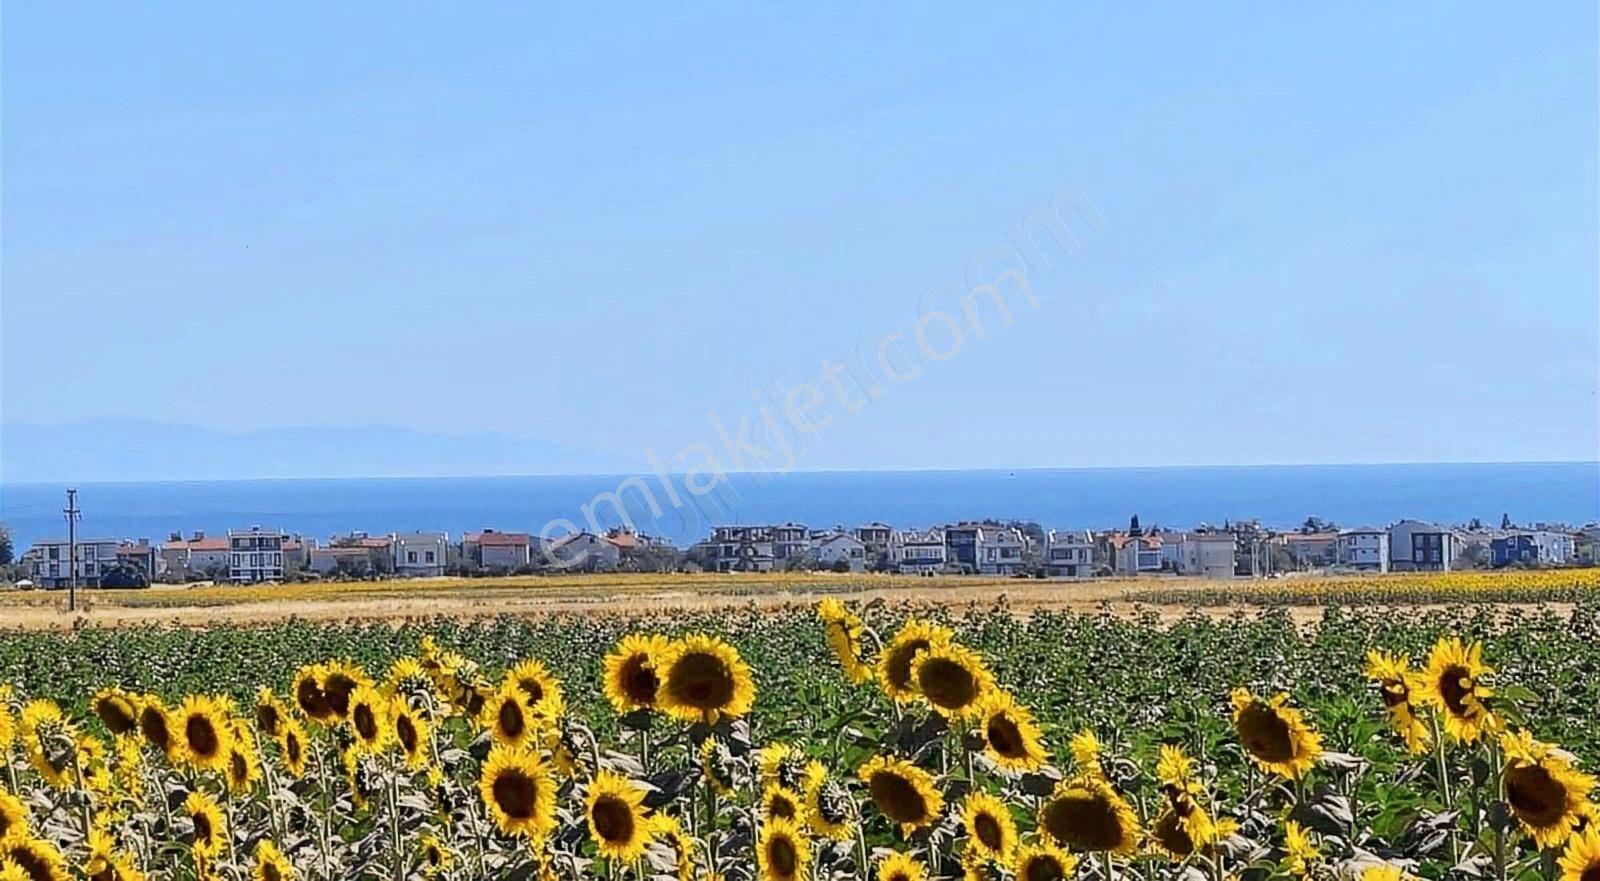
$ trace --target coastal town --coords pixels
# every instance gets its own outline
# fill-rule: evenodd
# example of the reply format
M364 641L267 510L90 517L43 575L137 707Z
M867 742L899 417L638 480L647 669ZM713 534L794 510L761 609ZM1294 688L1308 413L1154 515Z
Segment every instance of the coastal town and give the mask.
M1513 524L1508 516L1495 528L1475 521L1458 527L1405 518L1381 527L1344 528L1312 516L1294 528L1273 529L1251 520L1181 529L1142 525L1135 515L1124 528L1098 530L1049 528L1027 521L965 521L924 528L900 528L882 522L817 528L800 523L717 526L707 538L685 548L622 526L603 533L577 532L548 541L527 532L486 528L453 537L445 532L348 533L322 541L276 527L252 526L214 535L201 531L169 534L165 540L73 537L35 542L18 560L15 584L25 588L129 588L200 581L248 584L291 581L591 572L691 572L756 573L819 571L927 576L966 575L1076 579L1123 576L1272 577L1296 573L1449 571L1514 567L1596 566L1600 525Z

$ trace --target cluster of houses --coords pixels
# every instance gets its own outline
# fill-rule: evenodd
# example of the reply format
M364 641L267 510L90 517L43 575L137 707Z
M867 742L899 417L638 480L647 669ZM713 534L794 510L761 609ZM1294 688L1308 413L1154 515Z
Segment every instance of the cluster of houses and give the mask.
M77 584L87 587L134 587L157 581L211 580L251 583L310 578L520 573L538 571L662 571L765 572L820 569L842 572L892 572L910 575L966 574L1074 578L1114 575L1170 574L1222 578L1299 571L1443 571L1486 567L1595 565L1600 525L1578 529L1546 524L1488 529L1476 524L1462 528L1408 519L1380 528L1333 528L1313 519L1297 531L1272 531L1252 521L1184 531L1141 528L1135 516L1125 530L1044 530L1035 523L980 521L902 530L881 522L817 529L798 523L720 526L687 550L628 529L570 534L548 542L533 534L485 529L452 539L445 532L353 533L321 542L273 528L252 527L217 535L172 533L165 542L83 539L76 542ZM67 540L37 542L22 558L37 586L64 588L72 578Z

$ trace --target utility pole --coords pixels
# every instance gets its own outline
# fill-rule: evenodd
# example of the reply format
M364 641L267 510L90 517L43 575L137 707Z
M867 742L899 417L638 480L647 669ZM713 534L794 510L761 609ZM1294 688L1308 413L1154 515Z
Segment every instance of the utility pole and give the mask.
M69 541L69 612L76 612L76 592L78 581L78 558L76 540L76 524L81 518L81 513L76 504L76 488L67 488L67 506L63 512L68 525Z

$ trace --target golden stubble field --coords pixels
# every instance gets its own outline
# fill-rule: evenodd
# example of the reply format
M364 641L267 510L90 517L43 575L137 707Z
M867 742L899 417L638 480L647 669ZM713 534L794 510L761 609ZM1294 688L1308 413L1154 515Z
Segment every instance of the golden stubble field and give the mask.
M1600 594L1600 568L1507 573L1493 572L1221 580L1165 577L1099 579L1086 581L969 577L919 577L817 573L749 574L632 574L432 579L238 586L206 583L135 590L80 590L79 610L69 615L64 591L0 591L0 628L33 630L168 623L198 627L217 622L264 623L291 618L319 621L395 621L440 616L457 618L683 610L698 611L755 606L773 609L812 605L823 596L839 594L863 602L989 607L1001 597L1020 615L1039 609L1108 610L1116 615L1151 610L1168 619L1198 609L1215 615L1285 604L1306 621L1318 618L1327 601L1427 608L1468 599L1508 607L1566 607L1583 596Z

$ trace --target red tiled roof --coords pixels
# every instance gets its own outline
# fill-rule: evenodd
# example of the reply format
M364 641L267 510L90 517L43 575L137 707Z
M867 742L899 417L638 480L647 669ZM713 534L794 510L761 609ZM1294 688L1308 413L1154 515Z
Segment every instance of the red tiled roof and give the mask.
M217 551L228 550L230 546L227 538L223 537L197 539L186 541L170 541L161 545L161 550L181 550L186 549L190 551Z
M484 546L521 546L530 544L530 535L523 533L483 533L478 538L478 543Z

